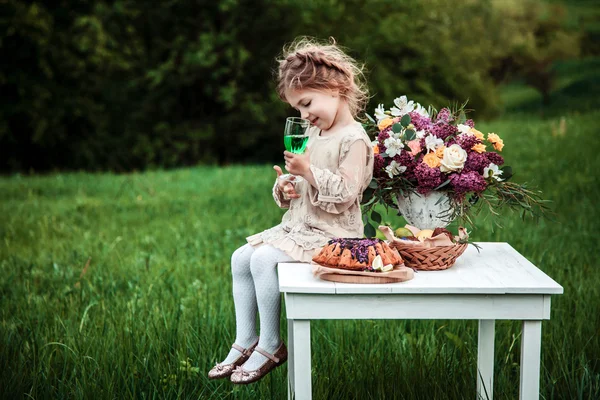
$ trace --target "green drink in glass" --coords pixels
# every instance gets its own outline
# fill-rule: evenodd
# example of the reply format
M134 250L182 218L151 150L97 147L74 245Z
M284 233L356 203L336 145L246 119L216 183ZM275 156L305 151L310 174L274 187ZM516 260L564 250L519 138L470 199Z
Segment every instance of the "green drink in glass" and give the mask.
M307 143L309 138L308 133L308 129L310 126L310 121L308 120L296 117L287 117L284 133L284 144L287 151L297 154L303 154L306 149ZM291 180L290 178L294 177L293 181L296 182L303 180L300 176L289 175L286 179Z
M308 139L308 135L287 135L283 137L286 150L296 154L300 154L304 153Z

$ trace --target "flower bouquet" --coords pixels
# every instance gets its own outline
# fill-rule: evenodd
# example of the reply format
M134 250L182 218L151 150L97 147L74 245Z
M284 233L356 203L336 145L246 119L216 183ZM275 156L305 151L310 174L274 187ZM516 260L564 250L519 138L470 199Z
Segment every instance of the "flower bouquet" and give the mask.
M541 215L546 208L540 192L528 189L527 185L511 182L512 169L504 164L504 158L499 154L504 148L503 140L495 133L485 134L476 129L474 121L466 117L465 104L451 108L442 108L439 112L431 107L427 109L404 96L394 99L394 106L387 111L381 103L375 110L375 118L368 115L369 122L364 125L368 134L372 137L375 156L373 178L363 197L363 205L365 224L365 236L370 237L375 236L375 229L368 220L367 215L378 225L382 217L373 209L377 203L400 210L410 224L423 228L443 227L457 218L473 226L472 216L483 204L496 216L498 209L504 206L522 210L524 214ZM436 226L420 226L409 218L412 211L404 206L414 203L415 196L424 202L431 197L438 214L422 223ZM429 214L419 209L417 214Z

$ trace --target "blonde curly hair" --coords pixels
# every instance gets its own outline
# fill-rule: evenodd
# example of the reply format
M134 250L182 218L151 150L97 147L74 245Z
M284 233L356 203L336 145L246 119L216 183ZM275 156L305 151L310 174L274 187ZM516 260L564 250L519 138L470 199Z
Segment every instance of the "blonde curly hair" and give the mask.
M286 90L313 89L326 89L339 91L340 96L345 99L354 118L365 109L368 98L368 89L363 75L364 66L345 53L337 44L334 38L330 38L329 43L320 43L317 39L306 37L299 37L291 43L283 48L282 58L277 60L279 65L277 76L277 92L282 101L287 101L285 95Z

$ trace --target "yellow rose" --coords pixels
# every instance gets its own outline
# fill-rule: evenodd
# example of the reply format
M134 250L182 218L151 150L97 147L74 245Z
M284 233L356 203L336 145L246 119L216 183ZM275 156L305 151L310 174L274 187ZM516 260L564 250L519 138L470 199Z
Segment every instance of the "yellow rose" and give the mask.
M442 159L444 154L445 146L438 147L435 151L436 156L440 159Z
M493 133L488 133L488 138L487 140L491 143L496 143L497 141L501 141L501 140L497 134Z
M502 150L504 146L503 141L502 139L498 139L497 141L493 143L493 147L498 151L502 151Z
M481 153L485 152L486 148L487 147L483 144L481 143L474 145L471 149L479 153Z
M379 148L377 144L373 147L373 150L374 154L379 154Z
M477 139L482 140L484 140L484 134L476 129L475 128L471 128L469 132L470 134L474 135Z
M430 152L423 157L423 162L431 168L436 168L440 166L441 162L436 153Z
M384 118L378 125L378 127L380 131L390 126L394 123L394 120L391 118Z

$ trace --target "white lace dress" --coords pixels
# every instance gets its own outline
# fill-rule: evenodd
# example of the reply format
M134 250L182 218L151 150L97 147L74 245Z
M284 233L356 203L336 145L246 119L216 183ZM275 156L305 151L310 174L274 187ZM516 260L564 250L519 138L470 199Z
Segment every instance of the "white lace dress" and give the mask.
M358 238L363 236L363 227L360 205L363 192L371 181L373 169L373 152L370 140L360 123L356 122L330 136L320 136L320 130L312 126L309 131L310 137L307 146L310 150L310 167L317 185L316 189L306 179L296 184L296 192L302 197L285 201L276 181L273 190L273 196L279 207L289 209L284 215L279 225L247 238L248 243L254 247L269 244L283 251L297 261L310 262L316 250L320 250L331 238L338 237Z

